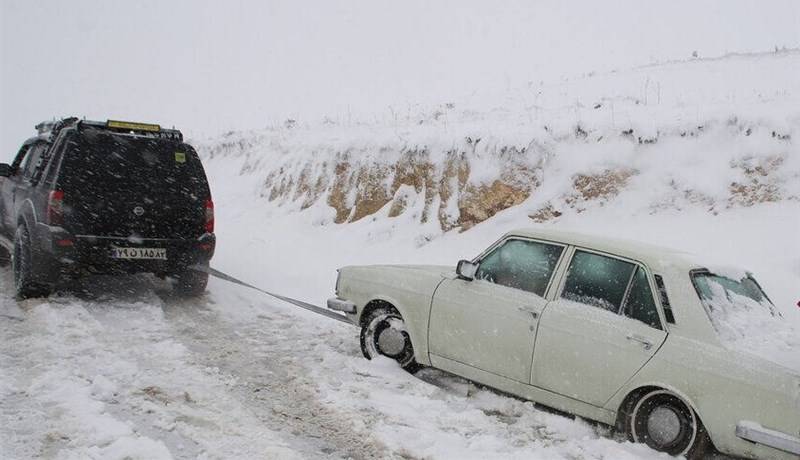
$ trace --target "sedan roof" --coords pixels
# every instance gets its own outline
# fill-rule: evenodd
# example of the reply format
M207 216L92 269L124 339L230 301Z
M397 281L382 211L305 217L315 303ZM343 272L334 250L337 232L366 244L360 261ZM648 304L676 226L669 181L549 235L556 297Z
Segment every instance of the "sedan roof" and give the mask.
M514 230L508 233L507 236L517 236L550 241L582 247L593 250L636 260L648 265L652 270L664 270L668 268L685 270L687 271L703 267L696 262L698 258L692 253L631 240L611 238L602 236L552 229L543 229L527 228Z

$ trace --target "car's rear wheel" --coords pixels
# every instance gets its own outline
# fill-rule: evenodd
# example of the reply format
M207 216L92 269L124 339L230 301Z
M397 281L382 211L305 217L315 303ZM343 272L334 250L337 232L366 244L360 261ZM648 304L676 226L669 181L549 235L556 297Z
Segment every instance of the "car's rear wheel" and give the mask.
M367 317L362 322L362 327L360 337L361 348L364 355L367 359L372 359L378 356L385 356L397 361L404 370L412 373L417 371L420 367L414 358L414 349L404 321L399 313L391 307L379 307L367 313Z
M34 267L29 233L27 229L24 225L20 225L15 232L13 253L12 256L12 267L16 296L21 299L48 296L50 289L45 285L37 282Z
M701 459L710 448L711 442L700 419L692 408L676 395L666 390L655 390L646 393L635 402L626 420L626 429L629 436L634 442L644 443L655 450L675 456L682 455L689 459Z
M188 268L174 275L173 288L175 293L182 297L196 297L202 295L205 291L207 287L209 277L208 273L202 272Z

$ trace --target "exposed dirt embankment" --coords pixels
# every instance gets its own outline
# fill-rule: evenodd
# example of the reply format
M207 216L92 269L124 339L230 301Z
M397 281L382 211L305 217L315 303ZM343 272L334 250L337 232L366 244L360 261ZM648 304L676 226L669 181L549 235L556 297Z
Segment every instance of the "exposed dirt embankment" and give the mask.
M529 137L467 136L432 142L354 136L344 143L339 138L311 140L290 128L248 135L232 135L201 149L210 159L222 157L239 165L238 174L261 176L257 194L273 204L295 210L328 205L335 223L355 222L370 216L390 218L404 216L422 223L437 222L442 230L467 229L506 209L525 203L532 221L541 222L556 219L567 212L581 212L591 206L601 206L632 191L636 206L650 212L701 205L711 212L730 207L751 206L758 203L800 199L800 159L790 129L778 132L768 127L733 119L687 127L675 126L637 134L633 128L610 130L577 125L557 134L550 128L534 129Z
M525 201L538 186L537 170L527 164L526 150L512 147L497 153L502 165L497 171L498 177L486 183L474 184L469 181L473 166L466 152L455 150L446 151L442 160L433 160L428 149L403 149L393 162L362 161L359 157L359 152L349 151L336 154L333 160L315 166L312 160L304 166L300 175L296 177L284 175L279 170L268 174L264 182L264 193L271 201L282 200L301 201L304 209L322 199L336 211L335 223L353 222L374 214L388 205L388 217L396 217L408 211L413 201L422 200L423 204L418 216L419 221L423 223L436 218L444 230L459 226L467 228L488 218L500 211Z
M410 213L421 223L437 220L444 231L457 227L468 228L528 199L541 183L544 150L534 143L526 146L499 146L478 150L479 141L465 140L463 146L440 151L424 146L388 146L371 149L353 147L333 149L322 146L295 156L290 152L277 155L269 148L261 149L251 140L223 141L207 149L209 157L225 155L234 160L238 155L245 159L239 174L259 173L264 176L259 192L260 196L276 204L305 209L323 202L335 211L334 223L354 222L383 210L388 218Z

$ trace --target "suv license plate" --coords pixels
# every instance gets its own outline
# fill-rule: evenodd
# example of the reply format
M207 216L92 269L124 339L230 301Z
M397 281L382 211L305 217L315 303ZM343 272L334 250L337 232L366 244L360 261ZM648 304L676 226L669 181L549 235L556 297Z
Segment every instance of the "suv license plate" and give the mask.
M114 259L144 259L165 260L167 259L166 252L166 248L149 248L129 247L127 248L112 248L111 253L111 257Z

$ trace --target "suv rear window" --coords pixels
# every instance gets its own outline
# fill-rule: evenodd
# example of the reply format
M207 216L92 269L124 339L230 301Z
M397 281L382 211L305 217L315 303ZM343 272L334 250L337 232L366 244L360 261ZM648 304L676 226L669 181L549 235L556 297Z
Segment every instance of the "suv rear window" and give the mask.
M108 190L124 190L129 193L157 191L167 198L188 198L194 201L206 199L209 193L206 178L199 159L191 147L176 141L110 133L87 129L76 136L72 136L62 166L63 187L67 189L79 189L85 194L95 191L101 195Z

